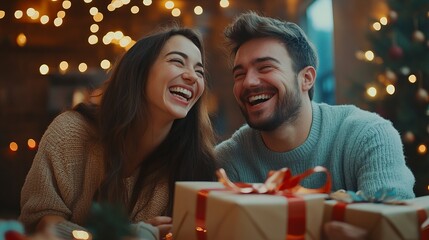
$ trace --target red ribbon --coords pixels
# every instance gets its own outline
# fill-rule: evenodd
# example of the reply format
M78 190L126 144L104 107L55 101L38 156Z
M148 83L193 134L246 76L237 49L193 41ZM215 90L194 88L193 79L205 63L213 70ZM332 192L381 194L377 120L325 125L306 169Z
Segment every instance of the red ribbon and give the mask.
M305 202L302 197L293 194L296 193L329 193L331 188L331 178L329 173L326 168L318 166L308 170L301 174L296 176L292 176L291 172L288 168L284 168L278 171L271 171L268 176L267 180L262 184L232 183L227 176L223 169L219 169L217 173L219 181L223 183L226 189L203 189L199 191L197 195L196 218L196 232L198 240L206 240L207 236L206 221L206 202L209 191L231 190L237 193L244 194L254 193L260 194L280 195L288 199L288 233L285 239L301 240L305 239L306 221L306 213ZM303 188L300 184L301 180L316 172L324 172L327 176L325 185L316 189Z

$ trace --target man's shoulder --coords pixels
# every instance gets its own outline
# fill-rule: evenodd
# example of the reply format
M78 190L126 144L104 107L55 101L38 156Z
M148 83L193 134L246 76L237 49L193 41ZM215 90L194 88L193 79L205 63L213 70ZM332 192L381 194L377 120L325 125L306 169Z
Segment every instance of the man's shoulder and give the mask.
M363 123L367 124L368 123L390 123L390 121L384 118L377 113L362 109L354 105L330 105L322 103L318 103L320 104L316 104L323 118L329 118L338 120L344 123L356 124Z

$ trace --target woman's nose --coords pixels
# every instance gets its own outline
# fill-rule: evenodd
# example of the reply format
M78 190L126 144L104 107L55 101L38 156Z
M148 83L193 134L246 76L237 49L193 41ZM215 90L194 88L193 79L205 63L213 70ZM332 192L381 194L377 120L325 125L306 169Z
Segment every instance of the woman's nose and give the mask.
M198 77L196 73L192 71L184 71L186 72L182 73L182 77L183 79L192 83L196 82L198 78Z

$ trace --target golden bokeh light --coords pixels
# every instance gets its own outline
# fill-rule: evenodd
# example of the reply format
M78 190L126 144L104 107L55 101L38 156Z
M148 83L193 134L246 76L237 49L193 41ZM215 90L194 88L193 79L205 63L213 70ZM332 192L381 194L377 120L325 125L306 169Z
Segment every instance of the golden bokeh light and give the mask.
M426 154L427 150L427 148L425 144L420 144L417 149L418 153L422 155L425 154Z
M63 0L62 7L67 10L68 8L69 10L72 4L71 1L67 0L65 0L64 2Z
M173 1L166 1L165 4L165 8L168 9L173 9L175 5Z
M197 15L201 15L203 12L203 8L200 6L196 6L194 9L194 13Z
M93 34L94 35L90 35L88 38L88 42L90 45L94 45L94 44L98 43L98 38L97 36Z
M17 45L21 47L25 46L27 42L27 38L25 34L23 33L21 33L17 36L16 41Z
M134 6L132 7L131 7L130 11L132 12L130 13L137 14L138 13L140 9L139 8L138 6Z
M58 18L58 17L54 19L54 25L57 27L61 26L63 23L63 19L62 18Z
M72 233L74 239L79 240L88 240L90 237L89 233L85 231L81 230L73 230Z
M368 61L372 61L373 60L375 56L373 52L369 50L367 51L366 51L364 55L365 57Z
M0 19L4 18L6 13L4 12L6 11L0 10Z
M374 22L372 26L374 30L379 31L381 28L381 24L379 22L375 22L375 24Z
M412 74L410 75L409 75L408 80L410 83L414 83L418 80L417 79L416 75Z
M111 66L111 62L109 60L105 59L100 62L100 66L101 68L106 70L110 68Z
M381 17L380 19L380 23L383 25L387 25L388 23L388 19L385 17Z
M69 66L68 62L66 61L61 61L59 65L59 68L62 73L66 72Z
M78 70L83 73L84 72L86 72L88 68L87 64L85 63L80 63L78 66Z
M40 21L42 24L47 24L49 21L49 17L50 16L45 15L41 16Z
M143 0L143 5L148 6L150 6L152 4L152 0Z
M60 18L65 18L66 14L65 11L62 10L57 12L57 17Z
M16 10L14 14L14 17L17 19L21 19L23 16L23 12L20 10Z
M15 142L11 142L9 145L9 149L14 152L16 152L18 149L18 144Z
M94 16L95 15L99 12L98 8L94 7L91 7L89 11L90 15Z
M219 4L222 8L225 8L229 7L229 3L230 4L228 0L221 0Z
M42 64L39 68L39 70L40 74L45 75L49 73L49 68L47 64Z
M367 92L367 96L368 95L371 97L375 97L377 94L377 89L374 87L369 87L366 92Z
M171 16L178 17L181 15L181 10L177 8L174 8L171 13L173 15Z
M27 140L27 146L31 149L37 148L36 147L36 141L35 140L30 138L30 139Z
M104 16L103 15L101 12L99 12L93 16L93 20L96 22L101 22L102 21Z

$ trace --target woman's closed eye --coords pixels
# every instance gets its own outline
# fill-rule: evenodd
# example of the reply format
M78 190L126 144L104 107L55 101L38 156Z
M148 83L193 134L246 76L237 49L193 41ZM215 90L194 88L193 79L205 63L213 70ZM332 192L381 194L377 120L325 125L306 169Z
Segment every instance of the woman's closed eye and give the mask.
M182 59L174 58L172 59L170 59L169 62L172 62L177 63L181 66L185 65L184 64L184 61Z

